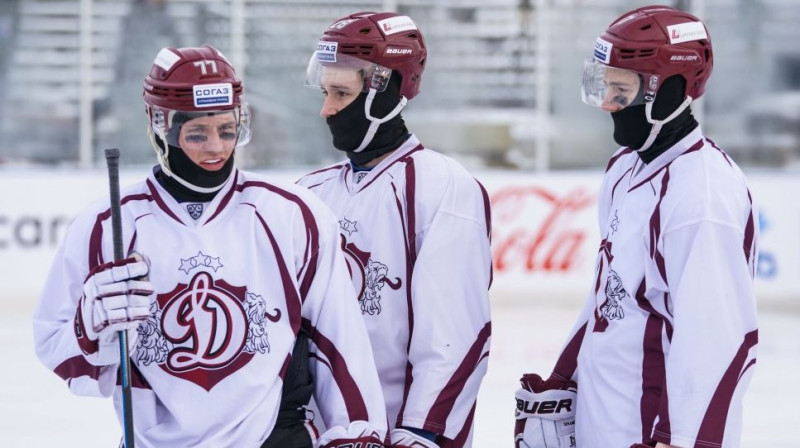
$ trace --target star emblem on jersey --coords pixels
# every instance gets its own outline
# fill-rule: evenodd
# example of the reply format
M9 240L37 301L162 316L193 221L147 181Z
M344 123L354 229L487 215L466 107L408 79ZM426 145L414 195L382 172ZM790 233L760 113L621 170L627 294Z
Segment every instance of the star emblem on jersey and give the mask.
M339 220L340 228L342 232L346 232L348 236L352 236L352 234L358 231L357 226L357 221L350 221L345 217L341 220Z
M216 272L219 268L223 266L219 257L212 257L199 252L196 256L185 259L181 259L181 265L179 269L180 270L187 274L192 270L198 267L208 267L212 269Z
M278 322L282 314L278 307L268 311L267 300L260 295L247 291L247 287L237 287L219 279L215 280L209 272L198 272L188 284L178 284L171 292L158 295L150 310L152 315L139 327L135 361L141 366L156 365L169 374L192 382L209 391L217 384L247 364L255 355L270 353L270 347L267 329L269 322Z
M194 203L190 204L187 204L186 207L187 211L191 217L195 220L197 220L202 215L203 211L203 207L204 207L202 203Z

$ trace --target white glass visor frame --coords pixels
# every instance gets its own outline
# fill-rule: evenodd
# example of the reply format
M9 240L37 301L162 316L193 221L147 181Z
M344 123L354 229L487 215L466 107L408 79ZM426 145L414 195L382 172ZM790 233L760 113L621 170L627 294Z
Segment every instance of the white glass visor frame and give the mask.
M652 102L652 96L643 94L643 80L652 77L633 71L609 66L590 58L584 61L581 92L583 102L589 105L598 107L611 112L622 110L626 107L644 103L646 96Z

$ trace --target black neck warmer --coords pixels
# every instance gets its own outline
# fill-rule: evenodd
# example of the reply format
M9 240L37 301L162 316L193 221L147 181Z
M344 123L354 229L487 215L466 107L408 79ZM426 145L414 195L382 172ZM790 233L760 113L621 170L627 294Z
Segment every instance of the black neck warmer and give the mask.
M189 159L181 148L170 145L168 157L169 167L173 174L194 185L205 188L212 188L220 186L225 183L234 167L234 159L233 155L229 158L221 169L216 171L209 171L200 167ZM207 202L212 200L217 192L202 193L191 190L163 172L158 166L155 176L160 185L179 202ZM163 143L156 137L157 144L162 147Z
M363 166L372 160L396 149L406 141L409 135L408 131L400 114L380 125L374 137L361 152L352 152L361 144L371 123L366 117L364 112L367 96L367 92L362 92L353 102L335 114L325 119L333 136L333 147L345 152L350 160L357 165ZM395 71L385 91L376 94L372 102L371 115L377 118L385 117L396 107L401 97L400 92L400 78Z
M630 106L611 114L614 125L614 139L617 144L637 150L644 144L648 137L653 125L647 121L644 103L636 106ZM645 163L649 163L695 129L699 125L690 112L692 108L688 107L675 118L663 126L651 146L638 154ZM658 92L652 110L652 119L661 120L667 117L675 111L685 99L684 94L687 81L681 76L677 75L669 78L663 83Z

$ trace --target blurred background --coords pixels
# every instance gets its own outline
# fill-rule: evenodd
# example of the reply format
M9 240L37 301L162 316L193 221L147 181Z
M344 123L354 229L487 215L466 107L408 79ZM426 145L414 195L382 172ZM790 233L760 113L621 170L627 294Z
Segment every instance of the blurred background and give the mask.
M420 93L402 113L407 123L426 145L459 159L486 187L492 202L494 281L492 288L493 338L488 374L481 388L475 420L474 448L512 447L513 395L521 372L549 372L589 288L597 249L595 195L608 159L615 149L610 116L580 102L581 64L591 53L596 36L625 11L654 2L693 12L709 26L716 62L705 96L691 106L705 131L743 167L759 210L760 234L756 287L760 317L758 367L745 401L743 448L794 448L800 446L797 375L800 365L800 63L800 0L384 0L0 0L0 358L0 447L109 447L118 445L121 432L110 401L74 397L60 379L36 360L30 318L48 268L71 219L91 202L107 195L103 148L121 148L122 186L141 180L156 161L147 137L141 85L159 48L212 44L225 53L244 80L253 115L254 140L237 154L237 165L267 174L275 181L292 182L305 172L344 157L331 147L329 130L319 114L321 93L303 87L305 67L323 30L338 17L364 10L393 10L411 15L425 34L429 57Z
M628 10L654 1L612 0L461 0L319 1L293 0L3 0L0 4L0 142L0 165L32 164L94 166L104 147L117 146L123 150L122 164L151 164L154 159L144 136L146 123L141 95L142 81L160 47L213 44L230 58L245 81L255 121L254 139L239 162L249 168L318 165L341 157L331 147L329 133L319 115L320 93L303 87L304 68L323 29L337 18L359 10L396 10L414 17L426 37L430 61L423 80L422 92L403 113L412 128L428 146L449 153L471 165L550 170L604 166L614 147L609 116L581 104L579 86L583 59L589 55L595 38L612 20ZM685 0L662 2L694 13L708 23L715 52L715 67L705 97L693 106L705 130L743 166L765 166L784 169L797 168L800 151L800 3L796 0Z

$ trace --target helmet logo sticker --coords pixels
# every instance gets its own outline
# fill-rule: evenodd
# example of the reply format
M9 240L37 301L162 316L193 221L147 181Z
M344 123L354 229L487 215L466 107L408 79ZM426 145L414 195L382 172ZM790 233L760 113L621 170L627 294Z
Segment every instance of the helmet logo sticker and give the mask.
M699 40L708 38L705 28L702 23L703 22L690 22L674 25L667 26L670 42L670 44L674 44L691 41Z
M595 43L594 50L594 55L595 59L606 64L610 63L611 52L613 44L603 39L598 37Z
M317 45L316 56L317 61L324 62L336 62L336 54L339 43L335 42L319 41Z
M200 108L205 107L224 106L233 105L233 89L231 83L221 83L219 84L206 84L193 86L194 106Z
M169 71L174 64L180 60L180 56L176 54L172 51L167 48L162 48L157 55L154 61L154 64L157 65L166 71Z
M411 30L417 30L417 26L409 16L397 16L381 20L377 22L378 26L385 35L389 35Z

